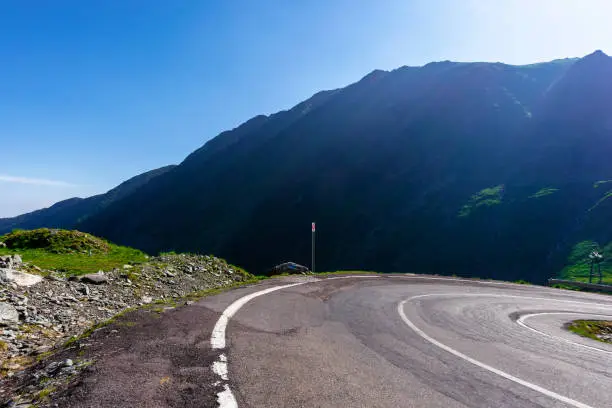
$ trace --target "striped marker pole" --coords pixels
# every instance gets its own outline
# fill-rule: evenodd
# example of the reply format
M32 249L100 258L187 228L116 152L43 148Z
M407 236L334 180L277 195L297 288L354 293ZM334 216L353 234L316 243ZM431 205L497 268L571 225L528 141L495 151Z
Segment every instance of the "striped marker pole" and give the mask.
M316 223L314 222L313 221L311 226L312 232L312 237L311 256L311 270L314 274L315 270L315 241Z

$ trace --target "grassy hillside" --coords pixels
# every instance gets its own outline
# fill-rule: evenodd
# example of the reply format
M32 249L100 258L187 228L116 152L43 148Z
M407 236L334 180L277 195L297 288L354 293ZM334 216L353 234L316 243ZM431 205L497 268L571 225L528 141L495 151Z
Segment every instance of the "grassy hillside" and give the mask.
M114 268L119 268L126 264L136 264L146 261L147 255L141 251L132 248L116 245L84 232L42 228L29 231L19 230L0 236L0 241L6 244L7 248L0 248L0 255L19 254L25 262L35 265L44 270L53 270L66 273L68 275L77 275L96 272L100 270L108 271Z
M589 254L595 249L607 256L601 265L601 269L603 276L603 284L612 284L612 259L609 258L612 256L612 241L602 248L595 241L583 241L576 244L573 248L568 258L567 264L560 274L560 278L570 280L588 282L589 277L590 265ZM593 283L598 283L598 278L596 266L594 268Z

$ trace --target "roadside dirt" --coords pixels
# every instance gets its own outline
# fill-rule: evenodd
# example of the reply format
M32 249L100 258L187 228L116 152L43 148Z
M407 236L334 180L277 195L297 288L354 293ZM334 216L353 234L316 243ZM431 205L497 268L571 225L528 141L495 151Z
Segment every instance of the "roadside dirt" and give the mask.
M68 348L28 369L8 383L9 393L23 391L37 385L36 373L44 372L44 368L55 362L60 363L70 358L77 366L82 360L92 363L83 371L55 389L48 395L33 401L38 407L152 407L216 407L216 393L221 390L213 385L216 379L210 368L216 356L210 348L210 334L219 314L195 304L174 309L164 310L161 304L153 308L131 312L117 319L115 323L97 330L88 338L75 342ZM14 403L5 406L20 406Z

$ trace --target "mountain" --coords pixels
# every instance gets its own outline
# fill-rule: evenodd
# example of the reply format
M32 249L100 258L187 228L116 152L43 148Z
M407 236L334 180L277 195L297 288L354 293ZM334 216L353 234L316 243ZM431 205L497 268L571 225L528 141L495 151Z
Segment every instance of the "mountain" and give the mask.
M105 193L87 198L72 198L58 202L50 207L11 218L0 218L0 235L16 229L34 229L42 226L46 227L70 229L88 217L101 211L114 202L127 196L156 177L169 171L176 166L171 165L146 172L130 179Z
M612 161L608 159L612 146L612 59L599 51L585 57L520 66L497 63L460 63L447 61L372 73L345 88L319 93L289 110L268 116L257 116L232 131L224 132L187 157L183 163L77 223L77 228L150 252L170 250L214 253L257 273L284 260L310 264L310 221L317 221L317 270L358 269L449 274L541 282L562 269L573 244L584 240L611 241L612 191Z

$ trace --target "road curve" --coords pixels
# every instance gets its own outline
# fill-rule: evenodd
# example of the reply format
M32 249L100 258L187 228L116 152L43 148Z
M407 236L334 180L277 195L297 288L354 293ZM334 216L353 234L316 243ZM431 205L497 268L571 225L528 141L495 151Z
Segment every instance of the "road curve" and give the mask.
M612 407L612 346L581 337L563 330L564 323L579 318L612 318L612 297L521 285L480 283L472 281L394 275L375 278L311 279L288 279L223 294L203 300L198 305L222 314L211 332L212 349L217 355L215 366L217 386L224 385L226 390L218 395L223 407L494 407Z

